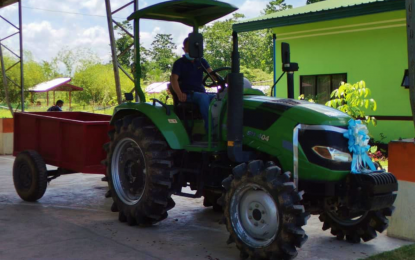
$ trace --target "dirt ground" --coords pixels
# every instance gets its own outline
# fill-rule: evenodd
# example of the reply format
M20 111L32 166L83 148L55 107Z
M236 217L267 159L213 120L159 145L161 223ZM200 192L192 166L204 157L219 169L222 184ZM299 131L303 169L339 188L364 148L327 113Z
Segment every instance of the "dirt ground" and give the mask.
M63 176L51 182L43 198L36 203L23 202L15 192L12 180L12 167L14 158L10 156L0 156L0 260L35 259L143 259L193 259L226 260L239 259L239 253L234 244L226 245L228 234L224 225L218 224L222 214L214 212L211 208L203 208L202 199L191 199L174 196L176 207L169 212L169 217L159 224L149 228L131 227L119 222L117 213L109 212L112 200L104 197L108 184L102 181L100 175L75 174ZM299 252L298 260L351 260L364 258L384 251L388 251L411 243L391 238L383 234L371 242L355 245L336 240L330 233L321 231L322 224L317 217L312 217L305 229L310 238Z

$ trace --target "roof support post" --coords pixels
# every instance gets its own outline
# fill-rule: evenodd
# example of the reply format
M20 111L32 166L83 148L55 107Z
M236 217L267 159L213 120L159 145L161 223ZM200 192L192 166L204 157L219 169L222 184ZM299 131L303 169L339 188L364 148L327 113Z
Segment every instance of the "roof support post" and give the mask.
M2 51L2 47L0 44L0 57L2 73L3 83L5 94L5 96L6 102L13 117L13 109L10 102L9 95L9 91L8 85L5 68L4 63L3 55Z
M0 17L2 19L14 28L18 32L14 32L5 37L0 37L3 40L0 40L0 52L2 69L3 83L5 87L6 101L11 112L14 116L10 102L11 102L10 97L8 94L8 81L20 88L20 93L21 111L24 112L24 79L23 46L23 34L22 11L22 3L21 5L22 0L18 0L13 2L13 4L17 2L18 8L18 18L19 26L18 26L1 16ZM20 55L18 55L4 44L3 41L4 40L19 34L19 39ZM12 54L17 57L17 62L7 68L5 68L4 60L2 50L3 47ZM10 79L7 75L8 70L20 63L20 84Z
M277 87L276 89L277 76L276 59L277 54L276 39L277 39L276 34L273 34L273 73L274 85L273 89L274 97L276 97L276 93Z
M134 12L138 11L139 8L139 4L138 0L134 0ZM138 93L135 87L135 101L138 102L139 100ZM136 65L134 62L134 68L132 68L134 72L133 71L133 76L134 78L136 77L135 73ZM133 46L135 46L135 42L128 48L126 49L130 49ZM141 69L141 63L139 65L140 67L140 71ZM133 29L135 33L135 27ZM135 26L135 24L133 25ZM139 23L138 24L139 26ZM135 84L135 81L134 82Z
M135 46L134 59L135 69L134 74L135 90L136 96L135 98L137 102L142 102L140 103L146 102L145 94L144 93L141 87L141 83L142 71L141 65L140 44L140 19L134 19L134 42ZM138 9L138 0L135 0L134 6L136 12Z
M407 30L408 52L408 60L409 82L409 92L410 102L413 118L415 128L415 0L406 0L407 22Z
M112 57L113 67L115 80L115 84L117 97L118 104L122 104L122 96L121 92L120 79L118 67L118 61L116 51L115 40L112 16L110 0L105 0L107 16L107 20L109 32L110 42Z
M137 48L136 39L134 44L128 47L119 54L117 56L116 42L114 32L114 24L115 24L128 35L131 37L136 38L135 35L131 34L127 29L122 26L122 24L117 22L118 21L113 20L112 15L128 7L133 4L134 8L134 12L138 10L139 6L138 0L133 0L119 8L113 12L111 10L111 0L105 0L106 6L108 27L109 31L113 61L114 73L116 84L117 98L120 105L122 101L122 96L120 84L120 80L119 69L131 80L134 82L135 88L131 92L136 91L136 101L141 100L145 103L145 97L143 92L140 87L141 69L140 64L137 65L136 61L132 66L132 71L133 77L124 69L122 67L118 61L118 58L128 53L131 47L135 45L134 56L134 60L136 60L137 53L139 54L139 42L138 45L138 50ZM139 21L134 21L134 32L139 29ZM138 89L137 86L137 75L140 74L138 78ZM138 37L139 40L139 34Z
M23 32L22 13L22 0L19 0L18 6L19 12L19 29L20 35L19 33L20 51L20 65L21 67L20 72L21 82L20 80L21 94L21 110L23 113L25 108L24 97L24 70L23 43Z

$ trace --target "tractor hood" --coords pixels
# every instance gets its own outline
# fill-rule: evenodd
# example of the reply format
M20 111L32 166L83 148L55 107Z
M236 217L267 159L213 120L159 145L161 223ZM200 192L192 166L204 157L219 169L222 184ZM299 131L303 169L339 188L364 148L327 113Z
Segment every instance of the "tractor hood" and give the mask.
M259 110L263 110L277 114L285 118L293 121L299 124L315 125L347 126L348 122L352 118L348 115L338 110L322 105L306 101L289 99L277 98L262 96L255 96L245 96L244 99L245 108Z

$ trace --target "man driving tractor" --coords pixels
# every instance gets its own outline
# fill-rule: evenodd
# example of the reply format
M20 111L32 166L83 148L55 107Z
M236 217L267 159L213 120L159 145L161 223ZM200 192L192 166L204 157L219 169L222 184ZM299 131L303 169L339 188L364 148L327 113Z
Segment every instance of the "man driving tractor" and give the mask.
M209 105L215 94L207 94L205 88L202 83L204 67L209 74L213 71L208 62L204 58L200 59L194 59L189 56L189 47L188 38L186 38L183 43L183 49L185 53L183 56L174 63L171 76L171 85L180 102L185 102L194 103L198 105L201 114L203 118L206 132L208 131L208 117Z

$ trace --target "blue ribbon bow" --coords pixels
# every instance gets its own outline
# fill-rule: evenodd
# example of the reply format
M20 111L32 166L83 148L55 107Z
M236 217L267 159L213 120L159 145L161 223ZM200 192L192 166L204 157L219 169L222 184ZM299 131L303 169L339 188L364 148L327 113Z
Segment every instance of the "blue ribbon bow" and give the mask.
M357 174L369 172L376 171L376 168L367 153L370 149L370 145L368 145L369 140L368 131L367 127L359 120L355 120L351 119L348 124L348 131L344 133L344 137L349 138L348 145L349 151L353 154L353 158L352 163L351 172Z

